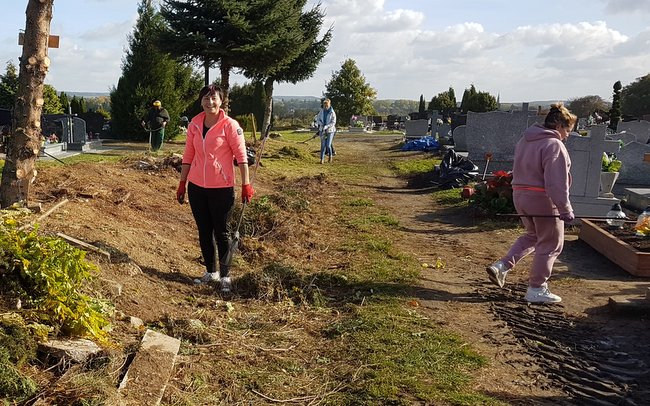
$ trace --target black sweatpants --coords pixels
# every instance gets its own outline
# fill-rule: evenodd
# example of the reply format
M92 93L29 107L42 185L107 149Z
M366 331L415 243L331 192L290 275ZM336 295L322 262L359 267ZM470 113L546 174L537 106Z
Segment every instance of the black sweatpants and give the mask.
M227 230L227 222L230 211L234 204L234 188L204 188L189 182L188 187L188 197L191 208L198 230L201 252L208 272L216 272L216 250L218 253L219 262L221 265L229 249L230 242ZM221 266L221 277L228 276L228 266Z

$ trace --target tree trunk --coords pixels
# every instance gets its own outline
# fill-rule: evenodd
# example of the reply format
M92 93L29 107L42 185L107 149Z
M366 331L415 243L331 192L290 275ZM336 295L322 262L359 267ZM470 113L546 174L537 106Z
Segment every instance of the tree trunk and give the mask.
M264 133L271 123L272 112L273 100L273 96L274 80L268 77L264 83L265 95L266 99L265 100L265 109L264 114L263 127L259 130L263 135Z
M206 55L204 58L204 85L207 86L210 84L210 81L209 76L210 78L209 70L211 66L211 64L209 59Z
M26 26L24 36L23 52L20 61L19 81L12 118L12 133L7 142L7 154L0 184L0 207L6 207L18 202L26 204L29 192L29 187L36 177L35 162L41 146L41 115L44 102L43 93L43 84L50 65L50 60L47 55L47 47L54 0L29 0L26 11Z
M220 86L224 90L225 96L221 107L227 114L229 111L229 75L231 68L230 64L222 59L220 65L220 71L221 75L220 80Z

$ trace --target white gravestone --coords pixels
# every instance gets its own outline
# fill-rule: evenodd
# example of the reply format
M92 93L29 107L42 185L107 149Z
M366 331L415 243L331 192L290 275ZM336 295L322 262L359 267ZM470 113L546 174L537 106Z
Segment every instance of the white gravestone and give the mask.
M600 194L600 178L603 152L614 153L619 152L619 141L605 140L606 134L606 129L605 125L592 126L588 136L583 137L573 133L567 140L566 144L572 163L571 169L572 183L570 190L570 200L576 216L604 216L611 209L612 205L621 201L614 197L605 197Z

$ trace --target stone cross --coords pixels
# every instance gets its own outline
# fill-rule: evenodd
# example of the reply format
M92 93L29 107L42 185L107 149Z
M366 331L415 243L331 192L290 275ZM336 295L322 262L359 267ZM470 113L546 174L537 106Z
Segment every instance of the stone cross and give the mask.
M572 163L571 171L572 177L572 184L570 190L570 198L574 211L578 215L604 215L618 199L600 196L600 177L603 152L614 153L619 151L620 145L618 141L606 140L606 126L602 125L592 126L588 136L583 137L573 134L568 138L566 144Z

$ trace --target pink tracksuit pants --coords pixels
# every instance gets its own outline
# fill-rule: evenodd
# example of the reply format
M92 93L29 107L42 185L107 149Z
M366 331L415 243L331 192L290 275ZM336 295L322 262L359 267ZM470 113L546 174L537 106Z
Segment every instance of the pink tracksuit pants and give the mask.
M556 259L562 251L564 242L564 222L554 217L521 217L526 233L517 239L508 252L501 260L510 269L516 265L521 259L534 252L532 266L529 272L529 287L539 288L548 280L552 273L552 268ZM521 190L514 190L513 195L514 204L518 214L558 215L559 213L556 207L544 192Z

